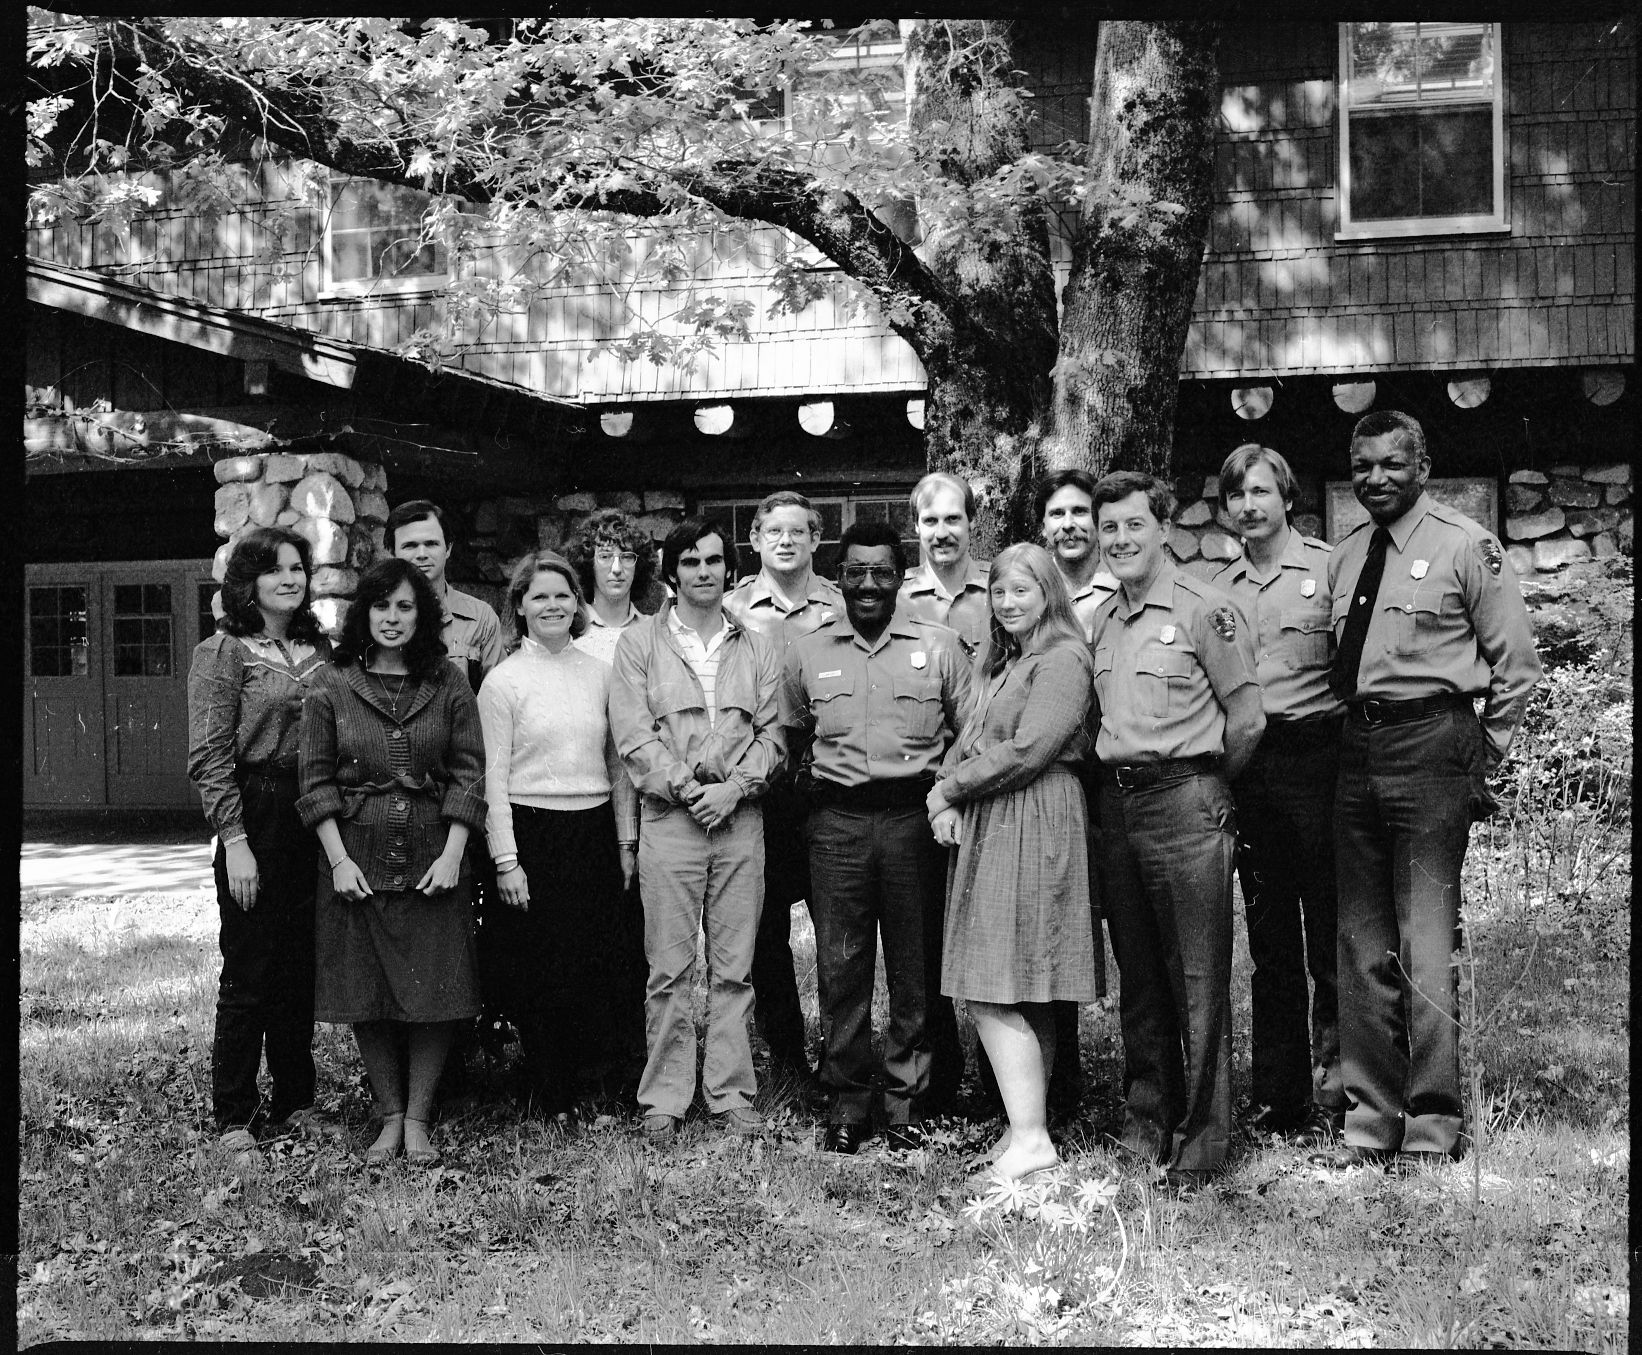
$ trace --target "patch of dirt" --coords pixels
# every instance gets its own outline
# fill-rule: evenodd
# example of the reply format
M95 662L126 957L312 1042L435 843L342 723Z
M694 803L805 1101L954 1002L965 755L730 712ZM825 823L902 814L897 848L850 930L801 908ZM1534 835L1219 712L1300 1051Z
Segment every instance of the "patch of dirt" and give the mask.
M242 1256L219 1262L208 1272L207 1279L215 1285L225 1284L237 1278L242 1292L248 1297L259 1298L282 1295L289 1289L314 1290L318 1288L319 1267L315 1262L304 1258L275 1252L267 1252Z

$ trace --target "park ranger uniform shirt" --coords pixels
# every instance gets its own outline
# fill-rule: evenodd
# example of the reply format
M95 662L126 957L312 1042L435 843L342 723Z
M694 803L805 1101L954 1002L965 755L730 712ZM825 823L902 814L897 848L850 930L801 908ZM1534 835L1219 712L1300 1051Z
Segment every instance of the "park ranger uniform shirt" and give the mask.
M896 616L939 623L957 631L972 657L988 635L990 618L989 579L991 563L971 558L960 588L955 594L947 592L938 579L932 566L925 562L907 572L897 599Z
M796 638L787 650L780 693L780 723L790 728L813 729L812 768L816 778L848 788L881 781L932 779L957 731L968 692L971 663L952 628L895 614L874 645L866 643L842 612L818 630Z
M503 659L503 645L499 620L495 611L483 601L448 585L442 605L442 637L449 659L468 676L470 686L476 693L485 676Z
M1095 754L1103 764L1128 764L1223 755L1226 699L1239 688L1258 681L1251 633L1226 595L1165 560L1138 606L1131 607L1121 587L1096 613L1093 642L1098 729Z
M761 569L757 574L741 581L723 599L724 609L746 628L779 641L783 651L797 637L814 631L844 610L842 595L837 585L812 571L804 599L795 606L789 604L766 569Z
M1354 699L1400 701L1450 694L1485 695L1481 723L1488 740L1491 767L1503 758L1534 686L1543 674L1517 578L1497 538L1470 518L1422 493L1411 508L1387 528L1390 539L1376 604L1365 638ZM1347 536L1331 554L1328 573L1333 627L1342 636L1375 525L1368 521Z
M1102 566L1080 589L1072 590L1069 583L1069 592L1073 610L1084 633L1086 642L1092 638L1095 617L1101 605L1119 589L1119 580Z
M1261 578L1247 554L1226 564L1210 581L1230 597L1253 634L1264 713L1271 723L1340 716L1344 708L1328 687L1334 647L1328 568L1332 547L1291 529L1282 555L1271 575Z

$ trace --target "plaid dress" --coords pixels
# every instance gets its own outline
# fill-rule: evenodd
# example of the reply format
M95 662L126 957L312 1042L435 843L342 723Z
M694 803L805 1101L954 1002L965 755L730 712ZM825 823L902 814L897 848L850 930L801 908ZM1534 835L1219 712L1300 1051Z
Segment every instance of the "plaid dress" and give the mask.
M1084 792L1072 768L1084 759L1089 746L1086 721L1093 685L1093 666L1085 644L1059 639L1042 653L1021 656L988 682L979 707L950 751L941 776L949 801L963 811L962 836L949 868L941 989L947 996L1003 1004L1056 1001L1089 1002L1096 998L1094 939L1089 893Z

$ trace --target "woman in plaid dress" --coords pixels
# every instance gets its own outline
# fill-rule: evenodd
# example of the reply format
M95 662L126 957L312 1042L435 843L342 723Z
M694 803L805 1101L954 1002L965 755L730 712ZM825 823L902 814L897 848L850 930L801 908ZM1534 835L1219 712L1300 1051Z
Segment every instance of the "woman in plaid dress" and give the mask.
M949 874L942 971L942 993L966 1000L997 1078L1010 1125L994 1150L996 1175L1015 1180L1059 1161L1046 1129L1046 1079L1054 1058L1053 1001L1089 1002L1096 998L1083 790L1072 769L1088 752L1086 721L1093 681L1092 662L1058 568L1043 547L1022 543L1000 553L990 571L990 633L977 659L969 713L927 802L936 839L958 846Z

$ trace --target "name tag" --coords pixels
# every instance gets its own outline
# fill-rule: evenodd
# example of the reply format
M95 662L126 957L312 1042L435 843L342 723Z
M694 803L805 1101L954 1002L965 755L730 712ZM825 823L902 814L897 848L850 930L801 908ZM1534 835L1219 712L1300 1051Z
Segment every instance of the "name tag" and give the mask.
M1300 588L1300 595L1305 598L1310 598L1314 596L1316 592L1316 583L1315 579L1308 578L1302 581Z
M910 656L910 662L913 669L921 670L926 666L927 658L925 651L914 651Z
M831 670L826 672L822 672L817 675L817 680L824 680L841 676L842 670Z

